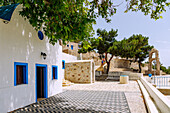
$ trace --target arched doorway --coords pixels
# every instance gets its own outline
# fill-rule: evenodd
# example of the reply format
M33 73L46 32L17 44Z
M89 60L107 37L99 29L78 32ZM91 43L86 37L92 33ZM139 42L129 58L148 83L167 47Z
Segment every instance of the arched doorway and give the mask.
M159 51L157 49L153 48L149 53L149 62L148 69L149 73L154 74L155 72L156 75L160 75L160 66L159 55ZM152 70L153 66L152 68L153 64L156 70L154 70L156 71ZM153 58L153 56L154 56L154 57Z

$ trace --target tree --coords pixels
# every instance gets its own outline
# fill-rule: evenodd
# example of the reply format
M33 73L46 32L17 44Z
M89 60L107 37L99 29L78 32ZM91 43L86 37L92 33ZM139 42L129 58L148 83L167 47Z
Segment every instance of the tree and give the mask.
M132 62L138 62L139 66L139 71L141 74L141 66L143 61L149 56L149 52L153 47L148 44L148 39L150 38L141 35L141 34L137 35L133 35L129 38L128 39L124 38L124 39L113 44L113 46L109 48L110 53L116 55L114 56L119 56L123 58L125 58L131 61Z
M127 42L128 44L130 49L129 50L131 51L126 52L129 54L126 54L126 58L133 58L134 60L134 62L138 62L139 66L139 71L141 74L141 66L143 61L149 56L149 52L153 47L154 46L150 46L148 43L148 39L150 38L141 35L141 34L137 35L132 35L128 40L127 38ZM125 57L123 56L121 55L121 57Z
M112 30L108 32L104 29L105 30L97 29L97 35L102 38L99 38L99 42L97 46L98 53L101 54L105 54L105 60L107 64L107 69L106 73L108 74L110 67L110 62L112 59L114 55L112 53L111 56L108 60L108 54L110 54L109 48L112 46L113 46L114 42L116 41L115 38L116 37L118 36L117 32L119 31L117 30L110 29Z
M110 66L110 61L112 60L113 56L113 53L109 59L108 58L108 54L110 54L109 48L113 46L114 42L116 42L115 37L119 36L118 35L117 32L119 31L117 30L110 29L112 30L108 32L104 29L105 30L97 29L97 34L99 37L97 39L93 38L89 40L82 43L82 47L79 51L79 53L81 53L91 51L96 49L99 54L102 55L104 54L106 56L104 57L107 64L107 74L108 74Z
M165 65L164 67L162 63L160 66L160 69L167 74L170 74L170 67L166 68Z
M82 40L87 39L87 38L92 36L93 30L93 29L92 25L95 24L96 20L95 20L98 16L102 16L103 19L104 17L108 23L110 21L109 16L116 14L117 7L121 4L116 4L111 0L57 0L0 0L0 5L7 5L11 4L18 3L22 4L23 8L21 9L23 9L20 13L22 16L29 20L30 24L37 30L41 29L42 27L44 31L46 36L48 36L49 40L52 44L56 43L58 39L62 39L64 41L62 42L69 41ZM124 12L133 11L139 11L144 12L145 16L146 15L150 14L151 18L156 19L162 18L161 13L166 11L166 6L170 6L170 3L166 0L125 0L127 7Z

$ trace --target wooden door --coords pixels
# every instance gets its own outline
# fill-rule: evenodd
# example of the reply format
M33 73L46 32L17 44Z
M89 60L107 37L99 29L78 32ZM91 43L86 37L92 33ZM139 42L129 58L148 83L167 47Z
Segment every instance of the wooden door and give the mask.
M37 98L45 98L44 95L44 67L37 67Z

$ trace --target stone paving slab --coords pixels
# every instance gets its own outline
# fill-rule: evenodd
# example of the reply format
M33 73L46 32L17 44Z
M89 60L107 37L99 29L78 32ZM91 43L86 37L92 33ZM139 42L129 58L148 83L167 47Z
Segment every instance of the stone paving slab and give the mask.
M41 101L37 103L27 106L16 111L13 113L24 113L28 112L32 113L36 112L41 113L130 113L130 109L129 109L128 105L124 92L106 91L94 91L74 90L67 90L62 93L58 94L47 99Z
M14 112L15 113L44 113L44 112L49 113L104 113L108 112L119 113L147 113L147 111L143 100L142 95L137 82L135 81L129 81L129 84L119 84L119 82L96 82L92 84L75 84L71 86L67 87L64 87L63 93L58 94L40 102L27 106ZM75 92L73 93L70 92Z
M96 82L92 84L76 84L72 86L66 87L64 87L64 90L85 90L92 91L90 90L95 91L119 91L124 92L130 109L131 113L147 113L146 106L145 106L143 97L138 84L136 81L129 81L129 83L127 84L121 84L117 81L118 82L112 81L106 82L106 81L104 82Z

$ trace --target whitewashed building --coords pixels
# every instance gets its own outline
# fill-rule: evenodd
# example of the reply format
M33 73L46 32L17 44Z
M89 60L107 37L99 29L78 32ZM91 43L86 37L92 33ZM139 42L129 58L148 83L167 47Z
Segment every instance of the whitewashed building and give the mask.
M68 55L63 60L62 46L60 46L58 42L55 46L51 45L48 41L48 39L44 34L43 36L43 31L35 31L28 21L23 19L23 17L18 14L21 9L21 5L18 5L14 11L12 15L11 19L8 24L2 19L0 19L0 113L5 113L32 103L36 102L38 98L46 98L54 95L58 93L62 92L62 80L64 73L64 66L62 66L62 62L64 63L66 59L75 60L77 58L70 55Z

